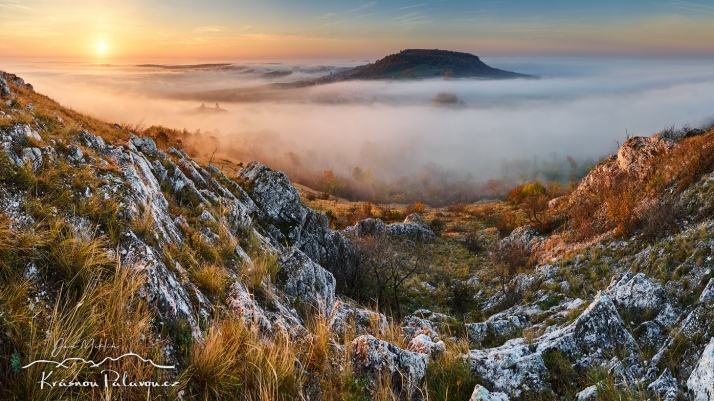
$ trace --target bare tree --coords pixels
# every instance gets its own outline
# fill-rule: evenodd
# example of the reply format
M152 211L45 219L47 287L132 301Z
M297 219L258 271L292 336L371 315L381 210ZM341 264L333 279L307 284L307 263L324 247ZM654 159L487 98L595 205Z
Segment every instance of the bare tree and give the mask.
M517 275L525 270L531 258L531 251L529 245L517 239L508 239L496 242L491 246L490 253L490 258L493 265L493 271L498 277L501 285L501 289L505 298L505 306L510 306L518 301L519 296L516 284L514 280Z
M370 287L364 292L371 292L374 300L380 305L389 309L401 320L402 293L405 285L409 279L422 270L429 259L429 245L419 241L409 241L393 238L387 233L375 233L353 239L359 251L361 266L359 270L367 273Z

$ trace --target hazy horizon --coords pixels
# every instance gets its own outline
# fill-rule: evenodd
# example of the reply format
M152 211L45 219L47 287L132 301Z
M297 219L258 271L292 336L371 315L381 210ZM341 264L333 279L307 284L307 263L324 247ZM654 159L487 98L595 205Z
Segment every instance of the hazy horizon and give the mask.
M75 60L92 58L96 62L119 60L188 58L209 60L222 59L263 60L318 58L374 58L408 48L429 48L452 49L488 56L545 55L591 55L714 56L714 41L702 39L714 37L714 5L694 1L667 0L656 2L647 0L583 2L560 0L539 1L521 0L501 1L436 0L420 2L402 0L372 1L339 0L335 1L311 0L296 2L277 0L249 3L221 0L170 2L158 0L129 0L125 2L60 0L49 2L38 0L0 0L0 57L64 57Z
M668 126L703 125L714 117L714 75L708 60L540 58L482 58L493 67L541 76L538 80L485 81L481 80L352 81L281 92L274 98L258 102L220 103L225 112L214 115L197 115L193 112L202 102L174 99L176 93L256 86L274 82L287 82L328 74L330 66L297 64L253 64L235 69L169 70L121 65L109 67L76 63L2 63L0 67L23 77L39 91L74 109L111 121L126 124L161 125L178 129L201 130L219 138L226 147L250 148L254 155L280 156L290 151L302 156L313 169L347 173L354 167L371 168L383 176L397 177L417 173L429 162L459 175L470 174L479 180L499 176L502 162L517 159L547 158L571 156L581 159L596 159L611 153L627 136L648 136ZM439 92L453 93L466 104L456 108L436 107L431 102ZM288 76L267 79L262 73L289 70ZM355 65L361 63L333 61L332 67Z

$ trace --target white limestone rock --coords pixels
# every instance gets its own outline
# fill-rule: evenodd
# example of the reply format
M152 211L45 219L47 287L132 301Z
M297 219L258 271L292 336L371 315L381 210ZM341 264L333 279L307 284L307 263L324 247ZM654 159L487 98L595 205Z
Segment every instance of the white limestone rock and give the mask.
M339 299L337 299L330 315L328 326L333 334L341 339L353 325L356 335L365 335L363 334L378 335L384 333L388 329L389 325L387 318L383 314L356 306Z
M82 151L78 146L74 145L69 145L68 150L67 159L74 162L81 162L83 159L84 155Z
M705 349L687 381L687 388L696 401L707 401L714 400L714 336Z
M428 355L434 359L446 351L446 347L444 341L439 341L435 342L428 336L424 334L419 334L410 341L407 347L407 350L415 353L419 353Z
M23 148L21 156L23 162L29 164L29 165L33 172L37 172L42 169L43 163L42 151L38 148Z
M679 388L677 381L666 367L665 369L658 379L649 384L647 388L663 401L673 401L676 399Z
M598 400L597 390L597 386L596 385L592 385L588 387L581 391L576 394L576 399L579 401L593 401Z
M356 373L365 377L369 378L371 388L375 388L377 382L381 376L386 375L392 382L392 388L399 399L408 400L422 400L422 386L426 373L429 356L404 350L391 343L380 340L370 335L364 335L354 339L351 343L352 366Z
M476 385L472 394L469 401L510 401L509 397L504 393L498 392L490 392L484 387L480 385Z
M281 289L286 298L292 303L298 300L309 304L326 315L332 311L335 301L335 280L332 274L314 262L300 250L294 247L290 247L278 258L278 263L282 268L276 276L276 286Z

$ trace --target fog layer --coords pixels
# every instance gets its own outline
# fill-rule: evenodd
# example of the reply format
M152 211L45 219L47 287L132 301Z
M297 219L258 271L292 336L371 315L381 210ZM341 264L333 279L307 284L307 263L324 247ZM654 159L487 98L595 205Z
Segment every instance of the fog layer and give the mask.
M370 168L375 175L395 177L417 173L429 162L443 167L455 175L484 179L501 175L504 160L563 157L567 154L579 159L597 158L613 152L626 135L650 135L667 126L702 125L714 116L714 73L708 60L484 59L492 67L541 76L538 80L483 81L475 80L445 80L345 82L294 89L258 88L256 100L227 103L220 97L221 113L202 112L196 109L205 101L207 108L216 108L211 96L193 96L198 92L240 88L252 88L272 83L310 79L338 72L346 64L334 63L299 65L238 65L198 69L86 65L66 63L0 63L0 69L15 73L34 85L35 89L72 108L121 124L161 125L179 129L198 130L218 138L221 150L242 148L244 157L277 156L290 152L300 156L301 163L313 169L349 173L355 167ZM439 93L455 94L459 102L446 104L433 101ZM178 93L186 98L198 100L175 100Z

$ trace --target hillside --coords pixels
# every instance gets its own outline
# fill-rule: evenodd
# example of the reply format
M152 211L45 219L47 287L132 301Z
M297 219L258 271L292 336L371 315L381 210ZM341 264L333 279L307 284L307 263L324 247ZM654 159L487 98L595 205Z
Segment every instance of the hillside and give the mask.
M0 398L24 400L88 399L405 400L532 400L588 399L613 400L707 400L714 391L711 368L714 364L714 128L667 130L648 138L632 137L570 190L532 182L515 187L504 200L436 208L416 203L409 205L352 203L292 184L286 175L261 164L199 163L153 128L143 130L98 120L59 105L12 74L0 74ZM63 367L51 363L71 358L103 362L110 357L104 368L75 359Z
M440 77L449 78L511 79L516 78L535 78L528 75L511 72L490 67L481 61L477 56L466 53L442 50L410 49L384 57L372 64L358 67L342 74L350 79L407 79Z

